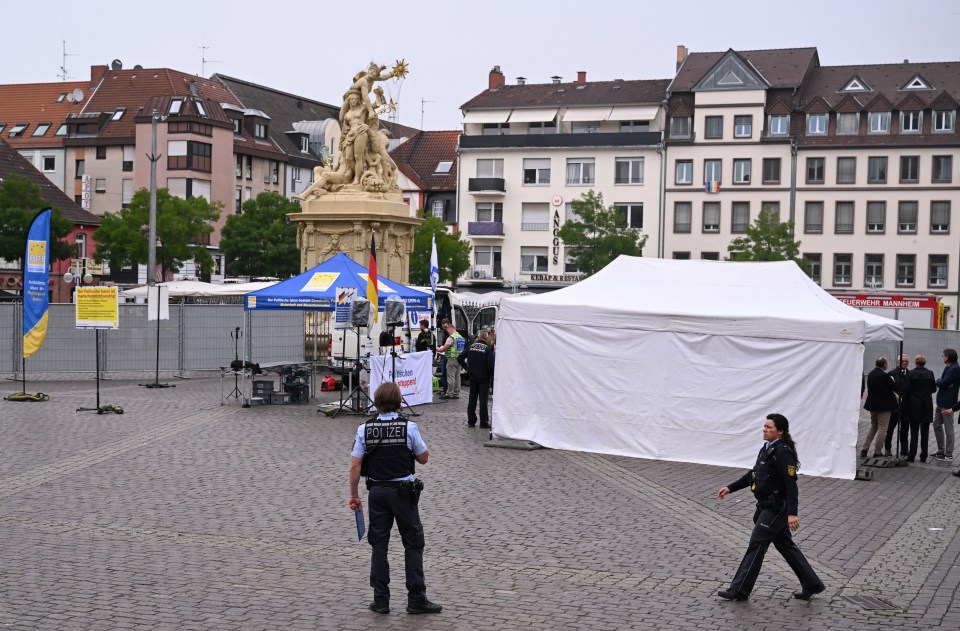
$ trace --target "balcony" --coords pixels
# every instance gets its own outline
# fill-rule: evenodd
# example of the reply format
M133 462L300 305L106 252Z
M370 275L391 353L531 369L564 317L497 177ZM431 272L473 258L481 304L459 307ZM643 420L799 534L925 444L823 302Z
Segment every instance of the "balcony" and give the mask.
M486 280L501 282L503 281L502 271L499 265L493 266L475 266L469 269L466 274L467 279L479 281Z
M504 237L504 226L503 222L468 222L467 233L469 236Z
M655 147L661 140L661 132L626 132L622 133L576 133L491 136L475 135L460 135L460 147L464 149L511 148L561 148L646 146Z
M486 193L501 194L505 192L505 182L504 178L469 178L468 183L468 191L472 193Z

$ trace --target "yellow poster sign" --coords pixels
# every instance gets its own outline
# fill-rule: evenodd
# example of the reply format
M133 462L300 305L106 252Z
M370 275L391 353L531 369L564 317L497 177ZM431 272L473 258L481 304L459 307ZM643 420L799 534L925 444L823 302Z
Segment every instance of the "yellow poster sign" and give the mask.
M76 329L119 329L118 287L78 287L76 291Z
M324 292L330 288L339 276L339 272L319 272L314 274L313 274L309 281L299 291Z

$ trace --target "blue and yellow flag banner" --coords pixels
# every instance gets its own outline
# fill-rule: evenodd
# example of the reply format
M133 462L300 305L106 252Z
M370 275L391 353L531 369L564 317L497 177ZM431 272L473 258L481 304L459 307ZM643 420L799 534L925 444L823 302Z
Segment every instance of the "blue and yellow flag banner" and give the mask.
M46 337L48 321L49 297L50 230L51 208L39 212L33 220L28 231L23 268L23 357L27 358L40 349Z

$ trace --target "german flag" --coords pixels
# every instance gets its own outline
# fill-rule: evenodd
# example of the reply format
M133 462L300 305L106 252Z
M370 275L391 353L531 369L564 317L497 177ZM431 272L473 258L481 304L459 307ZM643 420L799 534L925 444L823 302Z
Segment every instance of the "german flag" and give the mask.
M368 282L367 286L366 297L370 304L373 315L374 322L378 322L378 282L375 237L373 233L371 235L370 258L368 270Z

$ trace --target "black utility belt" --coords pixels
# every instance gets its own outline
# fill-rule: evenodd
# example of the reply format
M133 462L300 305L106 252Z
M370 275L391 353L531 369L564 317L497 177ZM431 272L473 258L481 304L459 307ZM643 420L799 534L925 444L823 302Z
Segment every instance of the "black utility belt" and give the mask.
M784 503L783 499L776 497L770 497L765 499L757 499L757 506L760 508L769 508L779 506Z
M367 479L366 482L366 486L368 490L373 487L378 486L376 487L398 488L402 485L407 484L411 484L413 480L397 481L378 481Z

